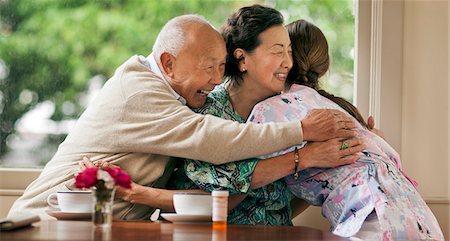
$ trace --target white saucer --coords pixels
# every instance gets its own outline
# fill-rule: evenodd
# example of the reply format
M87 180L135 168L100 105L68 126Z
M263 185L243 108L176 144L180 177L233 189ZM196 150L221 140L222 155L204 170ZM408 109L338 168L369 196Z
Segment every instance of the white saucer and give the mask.
M171 222L176 223L193 223L198 222L196 223L205 222L211 222L212 218L212 216L210 215L184 215L173 213L162 213L161 216L165 219Z
M63 212L59 210L50 210L46 211L47 214L58 219L59 220L81 220L79 219L86 220L91 219L92 215L92 213L90 212L83 213L67 212Z

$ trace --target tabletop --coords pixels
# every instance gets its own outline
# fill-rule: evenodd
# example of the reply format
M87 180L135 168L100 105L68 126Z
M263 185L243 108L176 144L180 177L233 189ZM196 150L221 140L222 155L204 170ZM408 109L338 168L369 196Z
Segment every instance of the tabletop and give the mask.
M152 222L131 222L127 221L119 222L113 222L112 228L108 229L95 228L90 221L66 221L46 220L36 223L30 227L0 233L0 240L89 240L156 240L199 241L208 240L208 241L245 240L349 240L334 235L328 232L312 228L299 226L275 226L253 225L229 225L224 229L213 229L211 223L196 224L192 223L188 224L179 224Z

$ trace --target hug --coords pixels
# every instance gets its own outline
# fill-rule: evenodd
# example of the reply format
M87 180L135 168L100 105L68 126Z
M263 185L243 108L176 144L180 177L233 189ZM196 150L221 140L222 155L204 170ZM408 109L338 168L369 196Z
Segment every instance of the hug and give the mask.
M402 171L399 154L366 123L357 109L350 103L320 89L319 80L328 70L330 65L327 42L320 29L307 21L299 20L284 26L283 16L275 9L258 5L241 8L230 16L219 30L214 29L202 16L184 15L172 19L162 28L149 56L133 56L120 66L104 86L96 99L86 110L40 175L13 205L9 215L22 212L44 213L48 209L47 196L59 191L74 190L74 177L80 170L96 166L118 166L129 173L132 180L131 189L118 188L116 195L119 199L114 202L114 218L125 220L147 220L155 209L173 211L173 193L180 190L203 193L218 190L229 190L228 222L235 224L292 225L292 218L300 214L309 205L321 206L323 215L330 223L332 232L338 236L366 239L367 232L373 240L417 240L422 239L443 240L443 236L435 217L415 188L415 182ZM376 228L368 231L368 226Z

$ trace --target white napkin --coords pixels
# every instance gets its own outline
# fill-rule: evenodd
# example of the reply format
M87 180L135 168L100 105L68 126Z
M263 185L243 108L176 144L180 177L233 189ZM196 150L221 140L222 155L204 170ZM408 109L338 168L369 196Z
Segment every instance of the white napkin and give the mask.
M31 225L32 223L40 221L40 217L38 215L26 213L20 213L22 214L17 214L9 217L0 219L0 230L3 231L11 230Z

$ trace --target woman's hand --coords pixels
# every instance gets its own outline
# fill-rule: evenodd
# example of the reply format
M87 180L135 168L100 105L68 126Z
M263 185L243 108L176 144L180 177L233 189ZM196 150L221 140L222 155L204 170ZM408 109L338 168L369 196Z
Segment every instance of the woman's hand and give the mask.
M177 191L187 192L206 193L201 190L168 190L144 186L136 183L132 181L130 189L124 188L117 186L116 190L115 197L131 203L147 205L153 207L160 208L165 211L170 212L174 212L173 201L173 193ZM101 168L116 167L116 165L111 164L107 162L98 161L94 163L88 157L84 157L78 164L81 170L88 168L96 167ZM229 210L230 210L236 206L244 199L245 199L246 195L234 195L230 197Z
M342 112L337 110L327 109L312 109L308 114L305 119L301 121L303 133L303 139L306 141L324 141L335 138L351 138L356 136L357 132L350 129L356 128L357 126L353 118Z
M148 187L140 185L134 182L131 183L131 188L129 189L124 188L120 187L117 187L116 192L116 197L128 202L133 203L143 204L147 202L149 200L144 200L147 198L145 193L152 189L151 187Z
M364 156L361 152L366 148L361 139L357 138L348 139L344 140L340 138L336 138L323 142L311 142L307 143L304 147L299 150L300 161L299 168L300 170L313 167L322 167L320 168L334 167L353 163L360 158Z
M367 122L368 126L370 131L384 139L385 139L385 135L384 132L376 128L375 127L375 123L374 118L373 116L369 116Z

